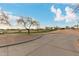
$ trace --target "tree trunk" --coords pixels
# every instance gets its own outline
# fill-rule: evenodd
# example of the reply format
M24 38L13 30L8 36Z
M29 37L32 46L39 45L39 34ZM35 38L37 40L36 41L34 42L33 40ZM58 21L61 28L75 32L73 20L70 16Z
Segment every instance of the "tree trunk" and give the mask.
M30 34L30 29L26 29L28 30L28 34Z

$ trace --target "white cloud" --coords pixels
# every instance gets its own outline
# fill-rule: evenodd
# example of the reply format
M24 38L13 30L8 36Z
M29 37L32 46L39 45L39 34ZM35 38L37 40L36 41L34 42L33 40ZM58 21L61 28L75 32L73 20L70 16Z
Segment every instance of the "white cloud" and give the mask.
M9 11L7 11L3 10L0 6L0 14L1 16L3 11L5 14L6 15L8 15L10 21L11 20L16 19L20 17L13 15L13 13Z
M56 18L55 19L56 21L60 21L64 20L64 16L63 18L61 9L57 9L56 14Z
M58 8L57 10L53 5L51 8L51 13L52 11L55 15L55 21L59 21L64 20L64 16L63 18L61 9Z
M10 29L11 27L4 24L0 24L0 29Z
M52 11L55 15L55 19L53 20L58 21L63 21L64 19L65 22L69 22L76 21L78 17L73 11L73 9L68 6L64 8L66 9L64 10L66 15L63 16L62 14L62 10L58 8L56 9L53 5L51 8L51 13Z
M65 20L66 18L66 22L73 21L77 20L78 17L77 16L73 11L73 9L69 7L66 7L65 9L66 13Z
M13 14L14 13L3 10L0 6L0 19L4 18L3 17L2 13L3 11L5 15L8 15L8 19L6 19L10 22L11 26L10 26L6 24L7 25L3 24L0 23L0 29L19 29L17 28L22 29L26 28L25 27L21 25L17 25L17 19L21 18L18 16L13 15ZM34 26L30 28L35 29L36 29L36 26ZM33 20L35 20L34 18Z
M9 20L15 20L19 18L19 16L11 15L9 15Z
M3 24L0 24L1 28L0 26L0 30L2 28L3 29L7 29L15 27L13 25L13 23L16 24L16 19L20 18L18 17L20 16L16 16L11 13L13 12L6 11L1 8L0 9L0 20L2 18L1 14L2 16L2 12L4 12L6 16L7 14L9 18L8 19L9 22L12 23L12 26L7 25Z
M51 8L51 12L56 13L57 10L56 9L53 5Z

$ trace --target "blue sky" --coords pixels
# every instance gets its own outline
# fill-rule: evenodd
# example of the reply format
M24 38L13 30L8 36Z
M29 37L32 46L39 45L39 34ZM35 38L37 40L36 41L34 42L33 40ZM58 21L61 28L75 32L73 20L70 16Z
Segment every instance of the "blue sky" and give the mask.
M39 3L35 4L34 3L28 4L22 4L18 3L20 4L0 4L0 6L3 10L7 11L12 12L12 15L21 16L30 16L34 18L39 21L41 25L46 26L60 26L73 25L73 22L65 22L65 20L59 21L55 21L56 15L53 11L52 13L51 10L52 5L53 5L55 9L61 9L62 13L62 16L66 16L65 8L68 6L69 7L73 9L71 5L69 4L59 4L58 3L56 4L51 3L53 4L49 3L39 4L41 3L37 4ZM73 21L73 20L72 19L72 21ZM13 23L14 23L14 22L13 21Z

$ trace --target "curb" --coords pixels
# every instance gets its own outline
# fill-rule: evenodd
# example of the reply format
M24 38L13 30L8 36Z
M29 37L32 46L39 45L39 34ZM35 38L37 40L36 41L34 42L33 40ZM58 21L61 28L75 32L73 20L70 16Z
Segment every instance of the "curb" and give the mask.
M31 40L22 42L17 43L13 44L11 44L0 46L0 48L12 46L21 44L30 42L41 38L43 35L41 35Z

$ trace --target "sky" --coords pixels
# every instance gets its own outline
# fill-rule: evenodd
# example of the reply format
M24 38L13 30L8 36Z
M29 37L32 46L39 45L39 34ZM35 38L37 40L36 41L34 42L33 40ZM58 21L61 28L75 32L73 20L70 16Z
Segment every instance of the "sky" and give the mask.
M78 13L73 12L74 8L75 5L78 5L76 4L72 4L62 3L64 4L60 3L25 3L27 4L21 3L22 4L18 3L12 3L14 4L10 3L8 4L6 3L2 4L4 3L0 4L0 9L4 10L5 11L10 14L11 18L10 17L10 21L15 27L16 25L16 20L18 16L30 16L39 21L41 26L41 27L48 26L52 26L50 27L54 26L58 26L62 27L67 26L73 26L75 23L76 25L76 23L78 19Z

